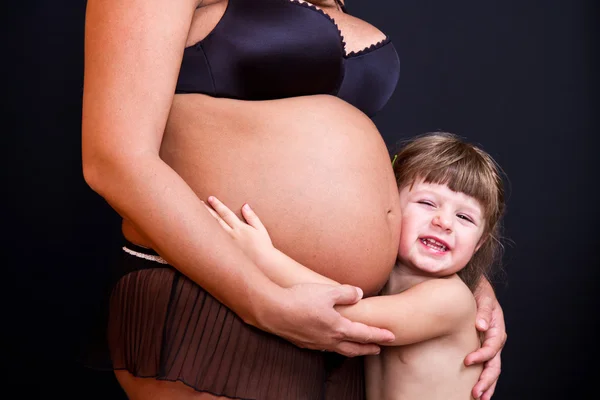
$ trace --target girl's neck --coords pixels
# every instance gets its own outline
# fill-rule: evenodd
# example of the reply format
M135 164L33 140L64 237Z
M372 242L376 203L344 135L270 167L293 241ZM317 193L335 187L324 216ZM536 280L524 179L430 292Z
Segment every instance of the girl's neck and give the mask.
M404 291L418 284L436 278L423 272L411 267L404 265L398 260L391 273L388 281L382 291L382 294L396 294Z

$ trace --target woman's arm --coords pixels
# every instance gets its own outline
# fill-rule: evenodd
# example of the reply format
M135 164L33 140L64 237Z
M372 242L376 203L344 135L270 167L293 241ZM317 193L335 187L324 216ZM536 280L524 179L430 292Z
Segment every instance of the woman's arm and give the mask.
M274 295L277 289L231 242L211 219L194 193L181 177L159 158L159 149L174 94L177 76L189 28L197 0L189 0L174 2L163 0L124 0L88 1L86 15L84 87L82 125L82 143L83 171L86 182L108 202L124 218L130 221L151 240L156 250L183 273L199 284L251 324L258 324L257 313L269 303L268 297ZM255 285L265 285L262 295Z
M86 11L84 88L82 124L82 149L84 178L91 188L100 194L121 216L129 221L153 243L153 247L170 263L226 305L248 323L283 337L303 347L327 349L353 355L377 352L377 346L359 344L374 335L374 342L385 340L388 333L363 326L352 325L333 310L333 304L357 302L361 294L353 287L300 286L284 289L270 281L220 228L185 181L159 157L159 149L174 94L177 77L188 32L198 0L171 1L167 0L89 0Z

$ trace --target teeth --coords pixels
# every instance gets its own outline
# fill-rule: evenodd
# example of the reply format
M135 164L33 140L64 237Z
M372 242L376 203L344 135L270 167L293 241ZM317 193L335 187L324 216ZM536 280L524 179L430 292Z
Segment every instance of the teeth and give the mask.
M427 239L421 239L422 243L423 243L429 247L439 251L446 251L447 247L443 244L435 240L430 238L425 238Z

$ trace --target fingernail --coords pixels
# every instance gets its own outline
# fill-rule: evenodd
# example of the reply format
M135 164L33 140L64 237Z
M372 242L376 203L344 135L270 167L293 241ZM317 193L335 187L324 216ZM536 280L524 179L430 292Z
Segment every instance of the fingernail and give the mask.
M481 392L478 392L478 396L476 397L480 398L482 396L483 392L479 391Z
M361 298L362 298L363 294L363 292L361 288L357 287L356 288L358 293Z
M209 196L207 200L210 201L214 200L214 197L213 196Z
M249 203L248 205L247 203L243 205L243 207L245 210L249 210L251 209L249 205Z
M486 329L487 327L487 323L484 319L480 319L478 320L478 324L482 329Z

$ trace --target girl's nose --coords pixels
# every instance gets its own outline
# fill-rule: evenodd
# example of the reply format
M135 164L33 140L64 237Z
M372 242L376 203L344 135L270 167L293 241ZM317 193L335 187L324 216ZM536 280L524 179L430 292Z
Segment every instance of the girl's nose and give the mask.
M432 221L433 225L434 225L440 228L445 231L451 231L452 229L452 223L450 219L445 215L443 213L439 213L434 216L434 217Z

